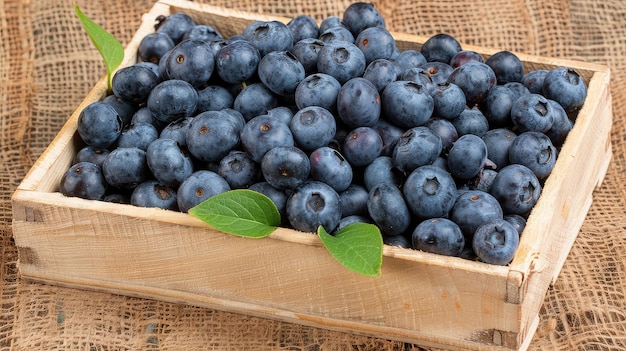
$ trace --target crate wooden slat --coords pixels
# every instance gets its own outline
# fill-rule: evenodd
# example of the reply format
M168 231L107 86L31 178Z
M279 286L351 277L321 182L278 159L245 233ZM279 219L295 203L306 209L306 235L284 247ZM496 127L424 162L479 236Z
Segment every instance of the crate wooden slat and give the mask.
M603 178L611 158L610 134L612 118L609 68L594 64L518 54L528 70L564 66L577 69L588 84L588 97L547 181L540 200L531 214L513 262L507 266L497 266L394 247L384 247L382 275L376 278L360 276L341 267L322 246L316 235L280 228L267 239L249 239L223 234L186 214L64 197L57 192L59 181L79 147L76 126L79 111L89 103L102 99L107 91L105 78L100 80L35 164L13 195L13 232L19 252L19 269L23 278L50 283L208 307L336 330L400 340L457 350L525 350L538 324L538 312L549 285L557 277L593 200L593 191ZM184 11L200 23L212 24L226 36L238 33L253 20L287 19L233 11L185 1L161 0L145 15L143 23L126 49L125 66L136 60L136 49L141 39L152 30L156 16ZM400 49L417 48L427 38L401 33L393 33ZM499 50L464 46L488 56Z

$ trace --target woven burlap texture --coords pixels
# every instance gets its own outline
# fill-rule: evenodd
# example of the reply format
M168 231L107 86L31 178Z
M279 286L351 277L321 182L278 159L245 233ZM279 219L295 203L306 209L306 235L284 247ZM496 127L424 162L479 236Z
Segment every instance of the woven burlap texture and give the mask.
M71 2L66 0L0 0L1 39L0 50L0 251L1 258L0 279L0 348L14 350L185 350L204 349L229 350L420 350L418 346L324 330L184 305L44 285L20 280L17 268L17 252L11 238L11 195L30 167L60 129L69 115L104 72L101 59L76 19ZM614 155L604 182L594 195L594 202L556 284L548 290L540 315L540 324L530 350L626 350L626 268L626 215L624 210L626 199L626 120L626 2L619 0L488 0L454 1L449 0L399 1L380 0L374 2L392 30L424 35L446 32L455 36L460 42L539 55L567 58L605 64L612 69L611 89L613 94L614 122L612 137ZM83 11L124 43L130 39L153 1L78 1ZM286 16L309 14L320 20L329 15L341 15L349 1L277 0L234 1L218 0L210 4L243 10Z

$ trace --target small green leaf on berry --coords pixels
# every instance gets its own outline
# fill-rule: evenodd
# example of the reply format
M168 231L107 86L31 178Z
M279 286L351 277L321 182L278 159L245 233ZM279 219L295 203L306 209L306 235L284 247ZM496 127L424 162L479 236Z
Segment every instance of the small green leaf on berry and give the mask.
M381 234L379 230L375 225L364 223L353 223L338 231L334 236L330 235L322 226L318 227L318 234L323 244L333 257L343 265L354 272L364 275L371 276L379 276L381 272L383 253L383 242Z
M267 196L255 191L244 189L237 189L228 191L211 197L189 210L189 214L207 223L216 229L226 233L245 237L258 238L266 237L274 231L281 223L280 214L274 203Z

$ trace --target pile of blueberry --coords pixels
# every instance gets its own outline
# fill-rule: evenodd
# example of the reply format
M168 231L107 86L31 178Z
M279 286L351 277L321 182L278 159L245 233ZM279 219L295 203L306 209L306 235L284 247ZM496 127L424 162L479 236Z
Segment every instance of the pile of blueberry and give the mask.
M84 145L61 181L60 190L64 195L186 212L212 195L245 187L266 194L281 212L284 226L311 233L321 224L330 233L356 221L377 224L387 244L503 265L511 261L529 213L537 201L559 151L586 96L586 84L575 70L563 68L525 72L521 60L511 52L501 51L489 57L462 48L458 41L448 34L433 35L417 50L399 50L380 13L369 3L350 4L341 17L330 16L318 24L311 16L300 15L286 24L276 21L255 21L240 34L226 39L211 25L197 24L183 12L156 19L155 31L144 38L138 49L139 62L119 70L112 79L112 94L85 107L79 115L77 131Z

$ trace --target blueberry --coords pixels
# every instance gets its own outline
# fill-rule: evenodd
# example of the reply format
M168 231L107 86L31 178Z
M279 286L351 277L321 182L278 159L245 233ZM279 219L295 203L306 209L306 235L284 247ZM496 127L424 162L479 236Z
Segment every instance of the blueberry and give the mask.
M427 63L426 59L421 52L416 50L409 49L401 52L394 60L401 68L401 73L411 68L416 68L421 66Z
M114 95L109 95L102 99L101 101L112 106L116 110L122 121L122 126L126 126L131 123L132 118L137 110L138 106L136 103L129 102L122 99Z
M166 67L166 63L168 59L168 56L173 49L167 52L162 56L157 64L158 71L158 75L161 80L166 80L170 79Z
M341 87L337 97L337 107L339 119L346 125L353 128L360 127L371 127L378 121L381 111L381 98L376 88L371 82L366 79L361 77L357 77L349 80Z
M350 164L356 167L366 166L379 156L382 150L382 140L379 134L373 128L367 127L357 127L348 133L343 144L343 154Z
M436 254L450 256L459 257L465 245L465 239L458 225L446 218L432 218L422 222L416 227L412 233L412 247L415 249Z
M318 39L326 44L337 41L345 42L350 43L354 43L355 38L349 30L346 27L340 26L338 27L333 27L326 30L321 33Z
M332 16L325 17L321 22L319 26L319 32L322 33L328 29L335 27L344 26L344 25L341 18L337 16L331 15Z
M307 75L317 72L317 63L320 50L324 46L324 42L316 38L307 38L299 40L295 43L291 51L293 54L303 66Z
M237 129L238 133L241 133L246 123L246 121L242 114L236 110L231 108L226 108L221 110L221 112L225 113L225 117L230 120L234 123ZM268 111L268 116L274 110L279 109L281 108L276 108Z
M305 151L311 151L323 146L328 145L334 138L336 131L336 122L334 116L327 110L318 106L310 106L299 110L293 117L290 122L290 129L297 145Z
M81 162L89 162L97 165L101 167L104 161L109 153L109 149L103 149L95 148L91 146L85 146L77 152L73 162L75 164Z
M493 182L498 172L493 169L489 168L485 168L475 177L466 181L465 183L460 186L460 188L470 190L480 190L486 192L490 192Z
M262 57L273 51L288 51L293 48L294 38L291 31L287 25L281 22L272 20L273 21L256 21L252 23L245 28L242 34L244 38L251 42L258 50Z
M179 79L187 82L195 88L199 88L207 84L213 73L215 65L214 62L214 55L207 42L199 40L185 40L176 45L166 56L165 67L166 72L169 79Z
M435 61L449 64L451 60L456 54L462 50L460 43L455 38L448 34L441 33L432 36L425 41L420 50L428 62L432 62Z
M425 71L425 72L429 74L434 84L441 84L447 82L450 75L454 69L449 64L441 62L434 61L432 62L428 62L420 67Z
M336 191L326 184L318 181L306 181L291 192L286 202L286 213L289 222L294 229L304 232L316 232L320 225L328 232L333 232L338 225L342 216L341 211L340 198Z
M486 97L480 105L481 110L486 117L489 124L492 128L500 128L512 126L511 113L511 109L514 103L517 99L517 95L508 88L502 85L497 85L492 87Z
M410 128L400 137L394 149L393 156L394 163L398 169L407 174L411 173L415 169L421 166L432 164L442 151L442 143L441 138L430 129L424 126Z
M360 77L366 68L366 60L364 54L357 46L350 42L342 41L334 41L325 43L319 53L317 65L318 72L328 74L334 77L342 84L353 78Z
M545 133L550 139L555 147L560 148L564 142L567 136L573 127L573 123L568 117L567 113L559 103L553 100L548 100L549 104L551 104L553 108L553 115L554 119L552 127L547 131Z
M505 220L512 224L513 226L517 231L520 236L525 228L527 222L526 218L520 215L516 214L508 214L504 215L504 220Z
M159 32L154 32L145 36L140 42L137 53L141 61L146 62L158 63L164 55L174 48L175 44L171 37L165 33Z
M322 73L316 73L308 75L298 85L295 92L295 102L298 108L302 109L309 106L318 106L324 108L329 111L334 112L337 110L337 97L341 88L341 84L332 76Z
M207 42L209 48L213 54L214 56L214 65L215 63L215 57L216 57L219 50L225 46L233 42L234 41L223 39L224 38L220 39L214 39Z
M511 107L511 119L519 131L520 132L532 131L545 132L551 128L554 121L553 108L544 96L537 94L529 94L518 98Z
M149 69L159 77L160 75L158 65L157 63L149 62L143 62L139 61L141 62L136 62L135 65L142 67L148 68Z
M523 83L519 82L508 82L504 84L503 85L503 86L509 89L515 94L516 98L516 99L524 95L527 95L531 93L530 91Z
M394 49L393 53L389 59L392 61L396 61L394 60L400 55L401 51L401 49L396 45L395 47L394 45Z
M135 206L142 207L159 208L169 210L178 210L176 190L162 184L155 180L147 180L137 186L132 192L130 199L130 204Z
M449 173L439 167L431 165L426 165L417 168L411 172L404 183L402 191L407 204L412 213L418 217L423 219L441 217L447 216L455 202L457 195L457 190L455 181Z
M182 12L177 12L179 13L174 13L168 16L161 16L157 19L158 23L155 27L156 31L164 33L168 35L175 43L179 43L182 39L186 32L195 26L196 24L190 16Z
M287 51L273 51L265 55L258 64L258 73L260 80L264 83L267 88L276 94L282 96L291 96L295 94L296 87L305 77L305 71L303 66L291 52Z
M376 87L380 94L388 84L398 79L399 73L398 75L399 67L394 62L386 59L376 59L367 65L365 72L363 73L363 77L373 83Z
M219 162L218 174L228 182L230 189L236 189L247 188L253 184L259 179L260 171L260 165L253 160L245 151L234 150L230 152L223 158Z
M152 89L147 101L147 105L155 118L161 121L168 123L183 117L193 116L197 108L198 94L195 88L189 83L183 80L171 79L160 83Z
M344 11L342 21L355 37L361 32L367 28L372 27L378 27L385 28L385 22L382 15L375 7L372 3L360 2L354 2L347 7Z
M144 123L149 123L153 125L158 131L162 131L162 129L168 124L155 118L151 111L147 106L143 106L136 110L130 120L129 124Z
M501 205L506 214L512 214L525 215L531 210L536 203L541 193L542 188L536 175L527 167L519 164L511 164L501 169L495 178L491 188L491 193Z
M112 79L111 86L113 94L122 100L133 103L145 103L152 89L160 82L160 78L154 71L147 67L139 64L135 64L133 65L121 68L115 73Z
M432 115L434 108L434 101L430 94L426 92L422 85L409 81L400 80L388 84L381 96L382 100L382 109L387 120L393 124L406 128L410 128L423 125Z
M473 238L472 245L474 251L480 260L486 263L497 265L506 265L512 260L519 244L519 234L512 224L502 219L498 219L486 223L482 225L477 229Z
M193 173L181 183L177 191L177 203L179 210L186 213L192 208L209 198L218 194L231 190L227 182L215 172L204 170L198 170Z
M442 144L442 154L447 154L450 149L456 140L458 139L459 135L454 125L449 120L437 117L433 117L427 121L424 125L425 127L429 128L432 132L440 137Z
M265 115L278 120L288 125L292 122L291 121L294 116L294 110L291 108L284 106L278 106L267 111ZM242 127L243 129L243 124Z
M120 147L136 147L145 151L151 143L159 137L159 133L153 125L149 123L138 123L136 124L130 124L124 128L118 139L117 146Z
M261 169L264 179L273 186L280 189L293 189L306 181L310 174L311 170L311 164L307 155L301 150L294 146L277 146L266 152L261 161Z
M487 156L496 166L496 170L501 169L510 163L509 156L509 149L511 144L517 135L517 134L509 129L503 128L496 128L490 130L483 135L482 138L487 148Z
M466 98L467 106L472 107L484 100L492 87L496 84L496 77L494 72L489 66L484 63L473 61L460 66L454 69L450 75L448 81L457 85L464 91Z
M557 150L552 143L549 137L543 133L530 131L519 134L512 142L509 149L509 159L512 164L521 164L531 169L540 180L546 179L554 167L557 157Z
M433 115L439 117L447 119L453 119L457 117L465 110L466 104L465 94L462 89L453 83L445 82L436 85L432 95L434 106L433 111Z
M71 166L63 175L60 182L59 190L63 195L71 197L77 197L85 199L98 200L102 200L106 193L108 185L104 177L101 167L94 163L90 162L82 161Z
M134 147L129 148L117 148L111 151L103 163L102 170L107 183L112 186L121 189L132 189L149 178L150 178L150 171L147 164L145 151Z
M156 120L155 119L150 110L145 106L136 109L131 118L130 123L148 123L152 124L159 129L162 124Z
M544 96L549 99L557 101L563 107L566 112L573 112L579 110L583 104L587 95L587 87L583 79L577 71L571 68L559 67L549 71L544 78L542 89Z
M497 199L489 193L478 190L468 190L459 194L449 214L448 218L456 223L461 229L467 242L471 242L475 232L481 225L490 221L503 218L503 210Z
M403 197L401 190L396 186L392 184L383 182L377 185L369 191L367 206L369 214L384 236L399 235L406 233L411 223L411 216L410 211Z
M522 84L528 89L530 93L539 94L543 94L543 85L545 77L549 71L544 69L537 69L529 72L524 76L522 80Z
M205 162L217 162L225 156L238 145L240 141L238 125L226 116L224 112L218 111L206 111L193 118L188 127L185 139L187 148L194 157Z
M458 138L449 151L447 159L447 164L449 169L453 176L462 179L469 179L475 177L484 167L487 160L487 148L483 140L478 136L471 134L467 134Z
M497 79L497 84L504 84L510 82L521 82L524 76L524 66L520 59L514 54L507 50L501 51L495 53L484 62L493 69Z
M357 36L355 40L355 43L359 49L363 52L366 60L366 65L368 65L376 59L390 59L394 52L395 46L395 41L391 33L382 27L370 27L361 31Z
M146 162L155 179L164 185L174 188L178 187L182 182L193 173L193 164L189 154L174 140L161 138L152 142L148 147L146 151Z
M207 111L219 111L228 108L232 108L234 105L234 96L230 92L230 91L222 86L216 85L210 85L206 87L198 90L197 108L196 112L199 113Z
M296 43L303 39L308 38L317 38L319 35L319 28L317 23L314 18L309 15L298 15L290 20L287 24L287 26L291 31L293 38L293 42Z
M380 183L386 182L399 187L403 184L405 176L396 166L394 160L388 156L380 156L366 166L363 172L363 181L366 189L370 190Z
M439 156L431 165L438 167L448 172L449 172L449 170L447 164L447 159L443 156Z
M392 156L394 148L404 131L405 130L401 128L388 122L386 119L380 118L372 128L378 132L381 137L383 143L383 147L381 151L381 155L388 156Z
M407 237L403 235L395 235L393 236L384 236L383 239L383 243L390 246L400 247L408 249L411 248L411 243Z
M482 137L489 129L489 123L487 119L483 113L476 107L471 108L465 108L458 117L451 120L451 122L454 126L459 136L462 136L466 134L473 134L477 136Z
M275 147L280 146L295 146L293 135L288 125L278 119L265 115L261 115L252 119L245 125L241 135L241 143L244 150L248 152L252 159L257 162L261 161L266 152Z
M326 146L323 146L313 151L309 156L311 177L312 179L326 183L339 193L347 189L353 181L353 171L351 166L339 151Z
M243 40L233 42L222 47L218 50L215 56L215 68L218 75L223 81L232 84L244 82L250 80L256 73L261 57L259 52L250 42Z
M196 24L196 25L188 29L183 36L181 40L199 40L207 42L217 39L223 39L223 35L213 26L200 24Z
M107 148L114 144L121 133L123 127L123 123L117 111L109 104L102 102L93 102L86 106L80 113L78 119L77 131L82 140L88 145L93 147L102 149Z
M267 111L278 106L278 97L262 83L254 83L246 86L235 98L233 108L241 113L247 122L254 117L267 113Z
M430 95L434 94L436 86L431 76L425 69L421 67L411 68L403 72L398 80L405 81L409 81L414 82L419 85Z
M112 192L114 193L110 193L106 194L102 201L103 201L111 203L126 204L130 204L130 194L118 192Z
M361 185L356 184L352 183L343 191L339 193L341 206L341 211L343 216L357 215L362 216L368 216L367 204L367 200L369 194L367 189Z
M453 67L451 68L456 68L466 63L471 62L477 62L484 63L484 59L482 55L475 51L471 50L461 50L454 55L448 64Z
M186 136L189 125L193 119L193 117L185 117L172 122L162 129L160 135L159 133L159 138L166 138L171 139L177 142L181 146L186 146Z

